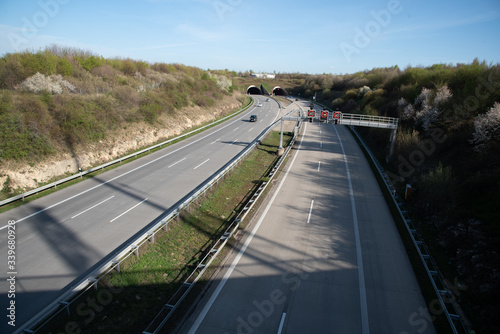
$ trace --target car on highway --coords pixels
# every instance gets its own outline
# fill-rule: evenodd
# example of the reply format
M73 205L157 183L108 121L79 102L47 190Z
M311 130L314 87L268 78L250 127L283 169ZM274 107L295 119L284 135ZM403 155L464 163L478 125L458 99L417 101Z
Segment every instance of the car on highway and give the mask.
M250 118L250 122L256 122L257 120L257 115L251 115Z
M258 107L262 107L262 103L260 103L256 106Z

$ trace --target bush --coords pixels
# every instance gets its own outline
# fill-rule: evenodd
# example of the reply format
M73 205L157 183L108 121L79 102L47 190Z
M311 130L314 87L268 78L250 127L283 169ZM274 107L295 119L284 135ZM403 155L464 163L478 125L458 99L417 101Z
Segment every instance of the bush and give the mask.
M424 206L428 214L445 210L452 206L455 196L453 192L454 186L454 181L450 166L444 167L440 161L436 167L427 174L422 176L418 186L419 198L424 202Z
M498 147L500 144L500 103L495 102L494 106L486 113L477 116L474 121L474 130L473 137L470 141L474 146L474 150L477 152L484 152L488 151L492 147Z
M28 75L25 74L25 70L21 62L21 54L8 54L0 60L0 84L2 88L11 89L16 85L23 81Z
M21 90L28 91L35 93L45 91L49 92L53 94L61 94L64 89L70 92L76 92L76 87L67 81L63 79L61 75L57 75L45 76L37 72L36 74L28 78L14 88Z
M90 72L94 68L99 66L103 64L103 60L102 58L97 56L92 55L88 57L82 57L78 58L78 62L81 67Z
M118 100L126 104L131 107L137 107L139 103L140 99L139 92L138 94L137 90L129 86L118 86L113 89L112 95Z
M154 124L158 119L158 118L161 113L162 108L160 105L153 103L148 103L143 105L139 108L139 112L143 117L143 118L146 122L150 124Z

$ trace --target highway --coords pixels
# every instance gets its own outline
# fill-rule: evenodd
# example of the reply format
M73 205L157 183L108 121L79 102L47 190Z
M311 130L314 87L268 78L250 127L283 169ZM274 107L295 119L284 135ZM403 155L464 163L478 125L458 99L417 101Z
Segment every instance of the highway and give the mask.
M0 262L0 298L3 311L0 332L9 333L16 329L8 325L5 311L9 304L7 296L10 286L7 278L15 275L15 323L17 328L30 319L78 281L79 277L91 271L103 259L153 221L191 191L196 188L240 152L279 116L279 106L275 100L266 101L266 97L255 96L256 103L244 113L199 134L104 173L11 210L0 215L0 253L4 257ZM14 270L7 266L8 221L15 221L15 235L16 249ZM258 122L248 122L251 114L258 114ZM263 104L258 108L257 103Z
M435 333L422 295L391 215L373 174L359 147L345 126L314 122L305 124L304 131L295 147L282 175L278 178L272 190L250 223L239 245L231 254L198 303L192 307L190 313L178 329L178 333L364 333Z

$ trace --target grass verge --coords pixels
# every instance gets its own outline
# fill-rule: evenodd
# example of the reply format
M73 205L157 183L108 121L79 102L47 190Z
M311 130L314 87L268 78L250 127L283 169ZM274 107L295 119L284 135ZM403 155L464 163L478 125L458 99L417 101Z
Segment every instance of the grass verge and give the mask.
M182 214L180 220L170 223L167 232L161 232L155 236L155 242L142 247L139 252L139 257L130 257L121 264L119 273L110 274L100 280L98 290L91 289L73 301L69 307L69 312L61 312L36 333L55 333L64 332L87 333L133 333L142 332L164 304L169 299L200 260L212 246L227 225L237 214L261 183L278 159L275 153L279 145L280 137L279 132L272 132L253 153L201 202L196 207L192 205L190 211ZM205 277L199 281L190 298L202 289L204 284L208 282L211 273L224 254L221 254ZM291 134L285 134L284 140L287 144L291 139Z

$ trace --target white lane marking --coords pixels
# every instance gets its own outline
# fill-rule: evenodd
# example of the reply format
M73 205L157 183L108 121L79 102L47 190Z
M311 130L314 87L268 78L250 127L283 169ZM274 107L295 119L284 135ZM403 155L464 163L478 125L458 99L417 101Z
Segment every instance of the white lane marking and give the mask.
M133 169L115 177L107 181L90 188L63 200L31 214L20 219L16 220L16 224L48 210L93 190L122 177L127 175L153 163L166 157L181 150L198 142L218 132L239 121L252 112L248 112L243 116L224 126L218 129L213 132L202 137L175 150L148 162ZM1 226L0 231L6 228L10 225L6 225L2 227Z
M277 334L281 334L283 329L285 319L286 315L286 313L284 312L281 319Z
M314 200L312 200L311 203L308 216L307 223L308 225L310 222L311 216L314 203Z
M250 132L255 128L253 126L252 128L247 131Z
M320 142L320 148L324 147L323 146L323 142Z
M350 195L352 212L356 247L358 270L358 276L360 295L361 318L362 332L363 334L369 333L368 311L367 306L367 302L366 289L365 285L363 263L360 238L358 221L357 217L356 208L350 173L347 159L343 145L340 137L336 127L332 125L338 137L344 160L345 164L348 183Z
M218 138L218 139L210 143L210 145L211 145L219 141L221 138Z
M234 260L219 283L219 284L207 303L206 303L204 307L191 328L188 333L190 334L194 334L199 327L218 296L234 270L263 221L265 217L270 209L282 187L298 155L298 151L293 158L277 189L276 190L261 216ZM307 122L304 128L304 134L301 139L300 143L297 150L300 151L302 143L307 127Z
M320 171L321 163L321 161L319 161L318 164L318 169L317 167L318 173Z
M236 143L236 141L237 143L239 139L234 140L231 144L232 145Z
M184 158L168 166L168 168L170 168L183 161L186 160L187 157L184 157Z
M237 131L239 128L240 127L238 127L234 129L233 132Z
M73 219L86 212L100 205L101 204L102 204L111 199L116 196L114 195L102 201L87 209L71 217L71 219Z
M194 168L195 171L196 169L204 164L210 160L211 159L208 159L206 160L200 164L195 167Z
M129 212L134 209L138 206L144 202L148 200L148 198L145 199L135 205L118 216L114 218L111 220L109 221L112 222Z

